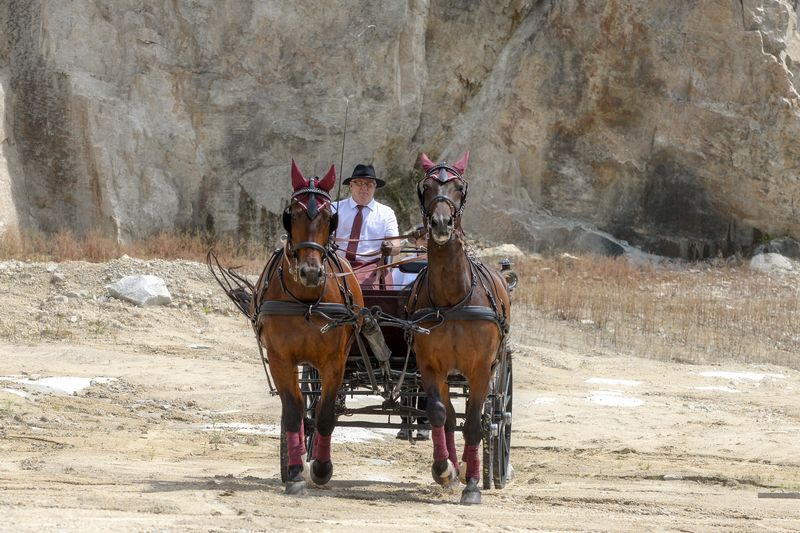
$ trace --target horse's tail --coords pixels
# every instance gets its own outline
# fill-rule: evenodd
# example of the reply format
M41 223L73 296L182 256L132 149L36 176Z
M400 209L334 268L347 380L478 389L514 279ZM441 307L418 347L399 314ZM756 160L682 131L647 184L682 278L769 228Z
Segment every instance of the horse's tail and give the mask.
M252 319L251 312L251 304L255 288L253 284L243 275L235 270L240 267L232 267L226 268L221 265L213 249L210 249L207 255L207 264L214 278L234 304L248 319Z

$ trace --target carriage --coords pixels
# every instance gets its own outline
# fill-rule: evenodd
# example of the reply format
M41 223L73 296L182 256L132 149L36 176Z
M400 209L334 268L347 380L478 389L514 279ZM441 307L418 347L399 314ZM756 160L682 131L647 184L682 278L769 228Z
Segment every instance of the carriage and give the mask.
M332 477L331 438L335 426L430 430L433 447L432 477L437 483L446 486L460 479L465 485L460 502L467 504L481 503L479 480L483 479L483 489L504 487L509 477L513 382L511 353L508 338L512 291L517 281L507 261L499 270L489 269L469 253L460 224L469 186L463 176L468 160L468 152L454 165L432 163L423 153L421 161L425 176L416 188L427 233L427 263L409 287L395 286L382 282L361 287L352 265L337 254L334 239L339 214L331 208L330 191L336 179L333 165L323 178L306 179L292 160L292 198L282 216L286 235L282 248L276 249L255 285L232 269L222 267L211 251L207 260L213 274L233 302L252 323L272 392L281 396L281 477L288 495L305 494L307 481L324 486ZM465 443L460 461L455 442L455 431L461 428ZM392 266L377 263L372 274ZM431 426L418 419L426 414ZM457 412L453 399L464 406ZM425 412L418 408L424 397Z

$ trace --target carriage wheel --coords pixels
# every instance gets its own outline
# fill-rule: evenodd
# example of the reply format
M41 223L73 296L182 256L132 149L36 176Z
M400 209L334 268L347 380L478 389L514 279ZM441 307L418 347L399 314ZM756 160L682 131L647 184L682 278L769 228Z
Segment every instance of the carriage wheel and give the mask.
M301 392L303 393L305 405L304 423L305 435L305 441L307 452L307 461L311 461L313 449L313 440L315 429L315 412L321 389L320 376L319 371L311 365L303 365L302 375Z
M493 448L494 458L493 479L495 488L500 489L504 488L508 480L510 457L513 396L513 378L511 353L507 352L505 364L499 369L496 384L495 410L494 414L497 425L497 435L492 437L494 444Z
M490 399L484 406L484 413L482 419L483 447L482 473L483 483L483 487L486 491L491 488L491 483L493 478L494 462L494 443L491 434L491 429L494 407L493 403Z
M502 364L497 368L492 386L492 393L485 403L483 419L483 488L489 490L494 482L494 488L502 489L508 481L510 450L513 380L511 358L509 351Z

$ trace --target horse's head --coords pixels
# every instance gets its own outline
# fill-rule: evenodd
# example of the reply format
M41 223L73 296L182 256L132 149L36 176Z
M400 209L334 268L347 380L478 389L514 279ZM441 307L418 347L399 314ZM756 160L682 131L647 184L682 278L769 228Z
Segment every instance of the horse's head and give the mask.
M454 229L460 228L460 219L466 202L468 185L463 176L467 166L470 152L465 152L461 159L451 166L445 162L434 164L425 153L421 154L421 163L425 176L418 185L417 190L421 209L425 224L429 230L429 236L436 244L441 245L445 244L453 237Z
M322 179L315 177L306 181L293 159L291 173L293 192L290 203L283 213L283 225L287 232L287 253L302 284L308 287L314 287L324 284L324 271L323 260L328 252L327 248L331 234L335 231L338 218L337 214L332 212L329 192L336 181L335 168L333 164Z

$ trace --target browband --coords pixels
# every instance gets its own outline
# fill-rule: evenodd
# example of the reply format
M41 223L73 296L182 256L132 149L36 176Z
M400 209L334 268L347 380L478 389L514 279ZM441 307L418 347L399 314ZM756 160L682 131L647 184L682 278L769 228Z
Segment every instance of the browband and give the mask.
M439 163L426 172L426 178L433 178L442 183L444 183L453 179L463 179L463 175L456 169L446 163ZM451 177L447 174L448 172L455 175Z

